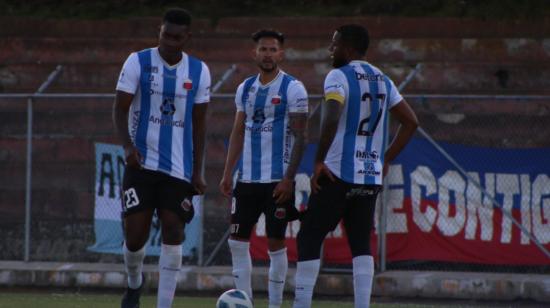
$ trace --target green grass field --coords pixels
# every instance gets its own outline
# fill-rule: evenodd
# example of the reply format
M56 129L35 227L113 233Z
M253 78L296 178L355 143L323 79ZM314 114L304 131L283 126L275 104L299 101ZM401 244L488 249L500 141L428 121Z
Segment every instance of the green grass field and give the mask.
M27 293L23 292L9 293L0 291L0 308L108 308L119 307L120 300L121 296L113 294L71 293ZM201 297L177 296L174 302L173 308L211 308L215 307L216 298L212 297ZM316 300L313 307L320 308L336 307L341 308L353 307L353 302L332 301ZM410 308L429 307L437 307L432 305L394 304L384 304L372 304L372 308L383 308L406 307ZM146 295L142 297L141 308L152 308L156 306L156 296ZM255 301L256 307L267 307L267 301L264 297ZM282 307L286 308L291 307L291 302L288 298Z

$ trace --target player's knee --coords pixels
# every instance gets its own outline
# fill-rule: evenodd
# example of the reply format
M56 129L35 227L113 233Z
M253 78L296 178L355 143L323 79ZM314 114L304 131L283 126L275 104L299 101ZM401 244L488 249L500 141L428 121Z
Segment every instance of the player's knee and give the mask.
M131 237L133 238L129 238L125 239L125 244L128 250L132 252L135 252L139 250L144 247L145 244L147 239L140 238L136 237Z
M183 227L177 226L168 226L164 227L163 225L162 231L162 235L163 241L161 241L165 244L172 245L177 245L182 243L185 237L183 229Z

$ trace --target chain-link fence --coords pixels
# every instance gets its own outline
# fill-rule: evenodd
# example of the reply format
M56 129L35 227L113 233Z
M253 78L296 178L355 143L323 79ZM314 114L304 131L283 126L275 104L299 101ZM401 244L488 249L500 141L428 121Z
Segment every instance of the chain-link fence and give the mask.
M408 100L417 112L422 127L440 148L435 147L425 135L417 134L412 142L393 165L388 179L386 201L379 197L378 217L386 217L384 244L374 250L385 262L386 269L415 269L538 272L548 272L548 258L536 242L548 251L550 239L550 130L546 127L550 116L550 99L541 97L431 96L409 96ZM98 245L98 232L110 229L97 224L99 219L112 220L112 231L121 227L112 208L118 202L121 164L115 149L101 148L101 144L115 144L116 140L111 122L112 95L46 95L33 99L32 167L30 208L29 259L44 261L95 262L121 262L119 255L94 252L88 248ZM0 229L3 235L0 245L0 260L24 260L25 220L26 143L28 109L25 96L11 97L3 95L1 99L0 123L1 157ZM219 194L217 187L223 169L226 145L234 115L234 105L231 94L214 96L210 106L205 174L209 185L204 201L198 234L188 233L188 238L198 238L196 246L190 248L186 262L195 265L215 253L212 264L230 264L230 258L223 238L228 226L229 201ZM298 179L297 206L304 207L310 191L306 167ZM310 122L310 142L318 141L319 118L317 110ZM294 221L287 232L291 239L295 237L300 225ZM338 229L329 237L334 241L343 239L342 229ZM100 197L107 198L110 212L100 211L102 203ZM105 238L116 244L121 242L112 234L105 234ZM310 101L312 111L319 102L318 96ZM459 167L442 154L441 150L448 154ZM377 237L383 228L377 223ZM151 237L151 243L158 241L158 237ZM335 267L327 262L325 268Z

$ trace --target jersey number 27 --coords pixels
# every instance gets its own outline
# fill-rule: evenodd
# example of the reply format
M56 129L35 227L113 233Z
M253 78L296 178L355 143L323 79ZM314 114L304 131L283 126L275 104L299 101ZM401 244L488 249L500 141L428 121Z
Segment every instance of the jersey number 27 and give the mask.
M357 135L362 136L369 136L367 137L373 136L376 129L378 125L382 115L383 105L386 95L384 94L377 94L375 99L379 100L378 110L373 110L374 105L373 98L371 94L366 92L361 96L361 101L370 104L370 115L366 118L360 121L358 129ZM371 116L375 116L376 118L370 130L369 129L369 123L371 119Z

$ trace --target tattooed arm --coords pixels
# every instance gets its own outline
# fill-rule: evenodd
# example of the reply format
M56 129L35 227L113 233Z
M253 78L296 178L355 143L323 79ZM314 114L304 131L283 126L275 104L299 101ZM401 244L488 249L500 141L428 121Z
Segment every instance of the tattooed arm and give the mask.
M286 170L284 177L274 190L273 195L276 200L276 203L281 203L291 198L294 188L294 179L299 165L301 161L306 144L307 132L307 113L289 113L289 124L291 132L295 139L291 152L290 161Z

